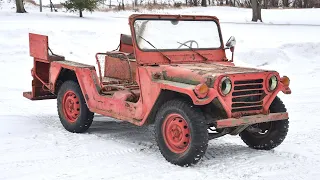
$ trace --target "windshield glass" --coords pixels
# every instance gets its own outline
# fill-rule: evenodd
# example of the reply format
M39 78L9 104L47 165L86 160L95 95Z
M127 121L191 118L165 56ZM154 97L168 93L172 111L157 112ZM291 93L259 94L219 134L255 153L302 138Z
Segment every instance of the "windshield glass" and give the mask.
M221 44L218 27L215 21L204 21L196 20L198 21L176 20L141 20L137 19L134 23L135 34L138 45L140 49L145 50L154 50L156 46L156 48L160 50L190 49L190 47L193 49L210 49L219 48Z

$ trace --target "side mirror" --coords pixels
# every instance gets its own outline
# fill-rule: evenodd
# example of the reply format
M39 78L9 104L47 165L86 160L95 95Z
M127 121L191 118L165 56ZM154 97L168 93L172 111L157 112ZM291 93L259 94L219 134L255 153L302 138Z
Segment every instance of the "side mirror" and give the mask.
M226 44L226 45L227 48L231 48L235 46L236 44L236 40L234 36L231 36L228 40Z
M236 44L236 40L234 36L231 36L228 40L226 44L226 48L224 49L230 49L230 50L232 53L231 63L233 61L234 53L235 46Z

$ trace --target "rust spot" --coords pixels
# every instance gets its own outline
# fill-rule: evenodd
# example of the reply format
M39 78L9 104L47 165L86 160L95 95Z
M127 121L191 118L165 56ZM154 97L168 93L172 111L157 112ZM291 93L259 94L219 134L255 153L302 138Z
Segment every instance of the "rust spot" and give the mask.
M213 87L215 79L216 78L209 77L205 78L207 79L206 82L207 86L209 87Z
M85 94L85 97L88 102L89 98L88 94Z
M168 76L166 71L164 71L162 72L163 76L163 79L166 80L176 82L188 84L195 85L199 84L200 82L196 80L186 78L178 77Z
M209 72L205 71L199 70L198 74L201 75L207 74Z
M156 79L160 79L161 77L161 73L157 72L154 74L153 73L153 78Z

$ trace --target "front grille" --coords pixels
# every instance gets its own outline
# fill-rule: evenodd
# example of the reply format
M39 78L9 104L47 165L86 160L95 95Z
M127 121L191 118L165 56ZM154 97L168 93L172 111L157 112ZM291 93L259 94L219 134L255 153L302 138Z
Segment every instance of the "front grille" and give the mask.
M261 110L262 108L264 93L265 95L263 88L263 79L256 79L254 80L247 80L235 81L232 96L232 113L247 111L257 110Z

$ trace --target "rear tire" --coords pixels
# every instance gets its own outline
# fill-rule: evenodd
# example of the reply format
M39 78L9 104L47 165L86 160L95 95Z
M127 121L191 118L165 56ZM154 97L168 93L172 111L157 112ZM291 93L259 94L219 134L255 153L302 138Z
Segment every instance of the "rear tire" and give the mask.
M162 105L157 113L155 121L155 133L156 139L160 152L164 156L166 160L173 164L179 165L181 166L195 164L202 158L206 151L208 144L208 133L205 118L201 110L190 103L183 100L176 99L169 101Z
M286 120L281 120L268 122L264 123L260 123L252 125L253 127L257 127L266 132L264 133L255 133L244 130L244 131L240 133L240 136L243 141L251 148L261 150L270 150L280 145L284 140L287 134L289 126L289 122L287 118ZM272 103L269 108L271 113L286 112L288 112L287 111L284 104L283 103L280 99L281 98L276 97Z
M73 81L65 81L61 86L58 92L57 101L57 107L60 120L65 129L71 132L80 133L85 132L91 125L93 120L94 114L88 108L84 98L80 87L79 84Z

